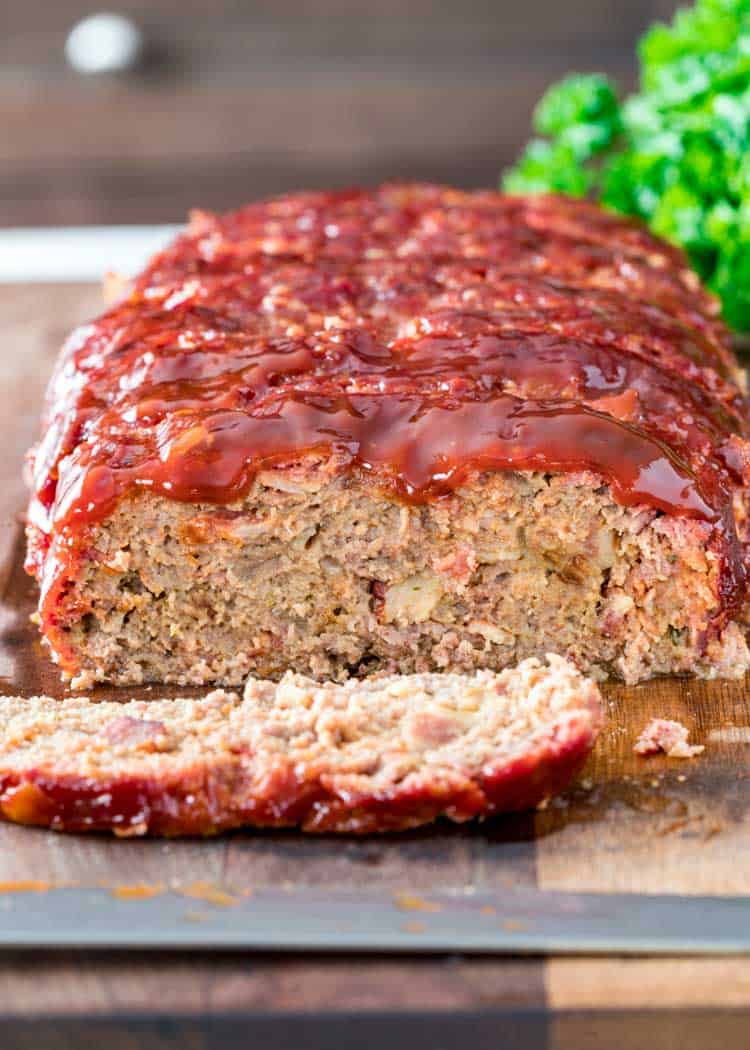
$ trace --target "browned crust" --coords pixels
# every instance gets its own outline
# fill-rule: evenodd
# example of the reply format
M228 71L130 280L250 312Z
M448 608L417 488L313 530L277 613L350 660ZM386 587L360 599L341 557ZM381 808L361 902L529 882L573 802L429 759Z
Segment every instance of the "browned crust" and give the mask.
M168 782L130 778L89 780L55 775L53 771L32 768L21 773L6 773L0 780L0 811L5 820L70 832L109 831L119 835L205 836L245 826L270 827L299 827L304 831L360 834L406 830L444 817L456 822L534 808L544 799L562 791L583 765L595 741L594 719L584 716L553 728L534 750L470 775L457 774L443 782L427 781L418 789L401 790L397 787L382 796L343 797L332 790L324 774L299 773L289 763L280 762L259 781L255 775L248 777L239 761L220 766L196 765Z
M118 717L95 730L107 740L92 765L82 754L84 737L69 736L59 762L48 755L43 758L33 744L26 750L15 746L29 732L27 724L6 723L6 754L0 754L0 816L15 823L46 826L60 831L109 831L118 835L208 835L242 826L297 827L309 832L342 832L356 834L409 829L441 817L457 822L536 807L545 798L562 791L582 765L595 742L602 720L600 696L595 684L583 678L571 666L551 656L552 671L540 667L537 660L521 666L522 672L513 682L511 701L502 700L511 670L484 694L493 705L496 688L500 688L498 703L510 702L515 735L502 745L492 736L492 750L474 756L470 749L451 752L452 757L437 761L422 759L408 777L394 765L384 779L348 775L329 746L305 753L291 746L269 751L233 729L219 749L201 746L196 750L161 756L159 752L150 765L139 758L141 743L136 735L135 751L124 751L117 746L120 732L170 732L169 714L167 724ZM283 708L250 714L274 740ZM558 697L551 707L526 703L536 682L541 681L547 697ZM340 710L334 700L326 708L322 733ZM45 702L44 719L55 720L54 701ZM404 708L410 717L422 708L414 707L410 691ZM373 732L367 747L379 748L377 733ZM79 701L90 705L93 733L96 702ZM231 694L211 694L232 699Z

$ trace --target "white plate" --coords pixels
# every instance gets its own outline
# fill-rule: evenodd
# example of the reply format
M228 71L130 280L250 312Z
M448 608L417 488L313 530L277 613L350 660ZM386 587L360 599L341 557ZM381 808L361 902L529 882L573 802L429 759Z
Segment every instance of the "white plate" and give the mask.
M57 228L24 228L0 230L0 283L59 282L82 282L101 281L109 271L129 277L139 272L152 254L164 247L181 228L176 225L154 226L100 226Z

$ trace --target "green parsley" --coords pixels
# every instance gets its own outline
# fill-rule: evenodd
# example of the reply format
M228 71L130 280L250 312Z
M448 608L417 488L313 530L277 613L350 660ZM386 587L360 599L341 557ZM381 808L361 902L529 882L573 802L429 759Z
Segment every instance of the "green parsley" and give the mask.
M556 192L596 198L612 209L643 218L656 233L684 247L697 271L721 298L726 320L737 330L750 332L750 0L698 0L692 7L678 11L670 25L655 24L639 42L640 91L619 102L614 85L603 75L571 75L549 89L535 109L533 124L537 135L503 178L503 188L514 193Z

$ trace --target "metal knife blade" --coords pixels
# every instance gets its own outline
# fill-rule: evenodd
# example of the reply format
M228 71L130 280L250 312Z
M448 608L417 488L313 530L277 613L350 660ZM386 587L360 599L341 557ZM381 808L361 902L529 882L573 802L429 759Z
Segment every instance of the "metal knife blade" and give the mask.
M477 953L553 953L708 954L750 952L750 897L564 893L530 889L507 892L439 893L423 897L367 891L265 888L228 900L194 899L176 890L148 897L122 899L106 889L60 888L38 893L7 893L0 897L0 948L51 948L226 949L277 951L454 952Z

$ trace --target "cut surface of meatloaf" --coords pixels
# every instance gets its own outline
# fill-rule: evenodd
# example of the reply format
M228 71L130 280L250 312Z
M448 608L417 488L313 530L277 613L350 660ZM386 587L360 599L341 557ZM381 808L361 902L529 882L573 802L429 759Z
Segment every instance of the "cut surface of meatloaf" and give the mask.
M65 676L81 688L94 681L240 684L248 674L279 676L287 670L340 680L351 674L497 669L553 648L597 676L613 674L632 682L660 673L738 676L750 663L745 637L748 450L743 380L715 305L679 253L634 223L586 203L557 197L518 198L420 185L392 185L373 190L292 195L220 216L196 214L184 235L153 260L120 302L69 338L50 384L43 437L33 454L28 566L40 582L40 628Z
M602 719L598 688L563 659L551 655L545 665L534 658L500 673L395 676L328 685L288 672L279 683L249 679L243 697L217 689L203 699L102 702L77 697L64 700L0 698L0 815L13 821L73 831L106 829L121 835L164 834L208 834L245 825L300 826L307 831L363 833L411 828L442 816L458 821L532 807L565 787L592 748Z

